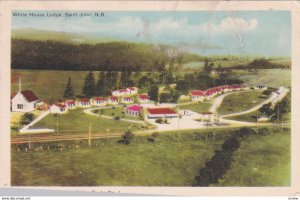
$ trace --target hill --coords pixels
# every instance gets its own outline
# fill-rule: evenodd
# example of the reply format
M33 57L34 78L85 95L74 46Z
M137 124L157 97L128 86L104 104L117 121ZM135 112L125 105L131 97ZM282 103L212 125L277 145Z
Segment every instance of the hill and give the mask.
M12 65L12 69L57 70L71 70L75 71L80 70L120 70L122 67L146 71L153 70L159 70L166 66L170 65L182 64L188 62L201 60L202 58L198 55L186 52L178 52L174 46L159 44L139 43L120 41L107 37L101 37L97 35L60 32L31 29L16 29L12 31ZM170 50L177 53L170 55Z

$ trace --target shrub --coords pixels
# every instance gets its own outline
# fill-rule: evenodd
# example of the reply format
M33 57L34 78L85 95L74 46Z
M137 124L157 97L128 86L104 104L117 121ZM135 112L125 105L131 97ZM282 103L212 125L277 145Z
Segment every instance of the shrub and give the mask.
M120 120L120 117L119 116L115 116L114 119L115 120Z
M165 121L161 118L159 118L155 120L156 123L163 124L164 122Z
M122 136L122 138L119 142L119 143L128 145L129 143L130 145L131 141L134 137L134 135L131 131L127 130Z
M33 121L34 117L34 114L30 113L25 113L22 117L20 123L20 124L25 125L26 125Z

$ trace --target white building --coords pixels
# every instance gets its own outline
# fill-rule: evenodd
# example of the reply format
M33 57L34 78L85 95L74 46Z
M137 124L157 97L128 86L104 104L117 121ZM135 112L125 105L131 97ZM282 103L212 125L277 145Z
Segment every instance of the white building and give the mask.
M112 91L112 95L115 96L119 97L122 96L129 95L133 95L138 93L138 88L134 87L128 87L130 88L123 89Z
M129 97L123 97L121 100L122 103L129 104L134 102L133 98Z
M76 107L76 101L74 100L67 100L66 102L65 100L65 105L67 109L75 109Z
M192 90L190 93L191 96L191 100L194 101L198 101L203 102L205 96L205 92L201 90Z
M118 97L114 96L110 96L108 99L108 104L110 104L115 105L119 103L118 101Z
M138 102L143 103L148 103L149 101L150 100L148 95L144 94L140 95L138 97Z
M50 113L63 114L68 112L67 106L62 104L53 104L50 108Z
M107 102L107 99L100 97L97 97L93 98L92 104L96 106L106 106Z
M178 116L178 115L175 111L170 108L147 108L147 118L150 119L167 118L177 118Z
M11 107L12 112L30 112L36 109L38 101L38 100L37 96L31 91L30 90L26 90L19 92L12 96L11 104L12 108Z
M78 104L77 102L78 107L86 108L91 107L90 100L86 98L85 98L78 100Z

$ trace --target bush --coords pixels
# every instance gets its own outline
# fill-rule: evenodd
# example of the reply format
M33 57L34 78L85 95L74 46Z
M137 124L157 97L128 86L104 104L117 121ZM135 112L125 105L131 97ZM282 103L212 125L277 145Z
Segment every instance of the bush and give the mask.
M163 124L164 122L165 121L161 118L159 118L155 120L156 123Z
M33 121L34 118L34 114L30 113L25 113L22 117L20 121L20 124L25 125L26 125Z
M131 141L134 137L134 135L131 131L127 130L122 136L122 138L119 142L119 143L128 145L129 143L130 145Z
M150 137L146 139L149 140L147 141L154 143L155 142L155 138L151 137Z
M114 119L115 120L120 120L120 117L119 116L115 116Z

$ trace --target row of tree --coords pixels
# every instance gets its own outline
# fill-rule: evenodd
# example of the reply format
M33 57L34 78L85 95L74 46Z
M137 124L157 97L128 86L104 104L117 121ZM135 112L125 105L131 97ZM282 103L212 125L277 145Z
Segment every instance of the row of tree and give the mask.
M253 133L253 130L252 130L248 128L242 128L238 130L234 133L234 134L224 141L221 150L216 150L214 156L210 159L212 160L207 161L203 167L199 170L199 174L195 177L197 187L198 186L208 186L212 184L218 183L219 179L221 179L226 172L230 167L232 162L233 162L233 154L240 146L240 138L243 137L248 136Z

